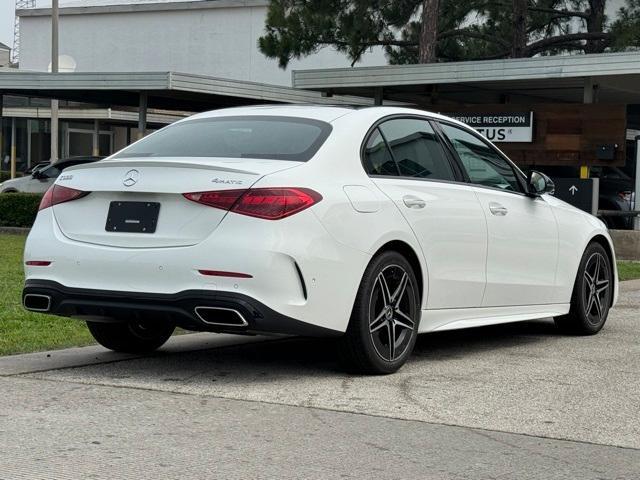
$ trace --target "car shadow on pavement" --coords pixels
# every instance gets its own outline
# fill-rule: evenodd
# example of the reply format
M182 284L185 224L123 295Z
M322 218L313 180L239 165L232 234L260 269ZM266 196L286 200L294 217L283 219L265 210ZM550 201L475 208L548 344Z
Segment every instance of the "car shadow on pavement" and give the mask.
M521 322L473 328L430 333L419 336L415 346L413 355L434 360L443 360L465 355L470 355L490 350L496 350L522 346L539 342L554 336L563 337L551 319L540 320Z
M224 385L254 385L257 389L271 382L292 379L305 380L342 376L346 373L338 360L338 340L329 338L275 338L245 343L214 346L207 336L194 336L189 349L182 350L179 343L148 356L128 358L115 358L110 361L108 353L104 358L105 362L77 366L59 372L81 376L83 381L100 378L107 383L132 384L154 389L211 388ZM498 353L507 349L515 349L519 355L527 355L523 348L539 342L553 341L558 334L552 321L544 320L419 335L413 355L408 362L414 366L485 354L492 351Z
M166 364L173 363L176 356L180 357L179 364L183 367L189 364L193 367L229 372L233 371L234 376L246 369L251 377L258 372L280 375L303 375L308 371L344 372L338 360L338 343L337 339L311 338L296 338L292 337L253 343L181 353L177 352L171 355L174 359ZM419 336L410 362L433 361L442 361L482 353L488 351L520 347L547 340L559 335L552 321L543 320L426 334Z

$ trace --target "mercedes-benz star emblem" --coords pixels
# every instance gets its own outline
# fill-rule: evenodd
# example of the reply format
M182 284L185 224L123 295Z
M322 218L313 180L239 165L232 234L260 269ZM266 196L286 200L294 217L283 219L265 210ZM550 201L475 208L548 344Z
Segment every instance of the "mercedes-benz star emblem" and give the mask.
M124 186L129 187L135 185L138 181L140 174L138 170L133 169L128 171L125 175L123 182Z

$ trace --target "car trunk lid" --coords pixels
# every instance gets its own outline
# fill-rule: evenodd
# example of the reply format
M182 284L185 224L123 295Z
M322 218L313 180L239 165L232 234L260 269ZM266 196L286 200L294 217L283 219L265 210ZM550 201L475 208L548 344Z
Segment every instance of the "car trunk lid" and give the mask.
M130 159L107 160L67 170L56 182L62 186L90 192L87 196L75 201L58 204L53 207L54 216L63 234L73 240L107 246L136 248L175 247L197 244L213 233L228 211L197 204L183 197L183 193L249 188L265 175L300 165L300 162L258 159L216 158L198 158ZM148 228L154 222L154 214L157 218L153 228ZM144 207L149 207L149 213L144 213ZM129 227L137 231L124 231Z

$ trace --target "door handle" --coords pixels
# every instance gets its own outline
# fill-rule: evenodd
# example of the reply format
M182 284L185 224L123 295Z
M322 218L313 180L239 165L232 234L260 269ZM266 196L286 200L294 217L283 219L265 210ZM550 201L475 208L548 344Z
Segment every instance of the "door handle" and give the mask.
M496 202L490 202L489 205L489 209L493 215L498 216L506 216L508 212L508 209L502 205Z
M426 206L426 202L422 199L418 197L411 195L407 195L403 197L403 201L406 207L410 208L419 209L423 208Z

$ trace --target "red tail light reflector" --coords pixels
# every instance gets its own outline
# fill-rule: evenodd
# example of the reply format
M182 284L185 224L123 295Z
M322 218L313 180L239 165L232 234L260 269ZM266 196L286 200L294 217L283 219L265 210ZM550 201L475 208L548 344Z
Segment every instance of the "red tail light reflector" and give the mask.
M212 270L197 270L201 275L210 276L216 276L236 278L253 278L253 275L237 272L222 271Z
M183 194L184 197L195 202L240 214L268 220L278 220L295 214L317 203L322 200L322 196L313 190L305 188L283 187L263 188L187 193Z
M32 261L27 261L24 263L28 266L48 266L52 263L51 261L31 260Z
M39 206L39 211L61 203L67 202L81 198L91 193L53 184L46 192L43 197Z

